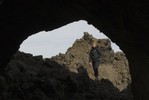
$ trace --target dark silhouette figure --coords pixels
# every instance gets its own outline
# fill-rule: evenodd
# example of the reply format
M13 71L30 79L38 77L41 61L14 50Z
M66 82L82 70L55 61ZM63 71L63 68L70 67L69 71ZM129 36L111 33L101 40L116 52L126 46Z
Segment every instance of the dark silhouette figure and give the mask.
M99 80L99 75L98 68L100 63L100 59L101 55L100 48L97 44L97 43L94 39L92 42L92 47L89 54L89 63L91 67L92 65L94 72L95 80Z

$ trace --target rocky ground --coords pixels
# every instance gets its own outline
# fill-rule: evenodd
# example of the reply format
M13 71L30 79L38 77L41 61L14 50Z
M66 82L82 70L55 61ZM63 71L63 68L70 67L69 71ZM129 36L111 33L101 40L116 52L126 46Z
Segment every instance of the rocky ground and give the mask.
M114 53L111 47L111 42L107 39L99 39L98 42L102 49L102 62L99 69L100 73L100 82L94 80L93 72L92 68L88 66L88 55L90 48L90 42L93 37L87 33L84 33L84 36L80 39L76 40L72 47L67 50L66 54L60 54L51 58L42 59L42 56L34 56L31 54L27 54L19 51L15 54L5 70L4 75L0 77L0 100L134 100L131 91L131 80L129 72L128 63L124 53L120 52Z

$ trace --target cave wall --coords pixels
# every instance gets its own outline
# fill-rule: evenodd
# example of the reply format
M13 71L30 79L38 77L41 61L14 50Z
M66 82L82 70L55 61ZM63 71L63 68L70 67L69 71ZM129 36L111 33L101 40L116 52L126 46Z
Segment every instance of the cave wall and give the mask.
M149 32L149 12L148 5L147 1L131 0L132 1L126 0L125 1L119 0L120 1L112 0L65 0L20 0L0 0L0 34L1 32L0 43L1 47L0 52L0 70L3 74L3 70L8 63L12 55L18 50L21 43L29 36L43 30L49 31L69 23L83 19L83 20L87 20L89 24L92 24L102 32L108 36L114 42L116 42L125 53L129 61L130 71L132 78L132 84L133 92L135 100L148 100L149 96L149 85L148 87L149 81L149 73L148 75L149 69L149 55L148 51L149 49L149 45L147 45L148 36L147 35Z

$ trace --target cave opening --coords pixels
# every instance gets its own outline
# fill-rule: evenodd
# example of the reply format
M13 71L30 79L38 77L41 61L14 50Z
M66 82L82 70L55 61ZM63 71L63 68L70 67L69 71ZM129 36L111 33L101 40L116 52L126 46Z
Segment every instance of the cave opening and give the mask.
M101 66L100 69L101 79L107 79L111 81L114 85L116 87L122 92L126 89L128 94L129 94L129 91L131 95L131 76L129 70L129 66L128 61L123 51L105 35L97 29L92 25L89 25L87 21L83 20L79 20L79 21L74 22L66 25L62 27L49 32L41 31L43 32L36 33L33 35L29 37L20 45L20 49L19 50L24 52L33 54L33 56L35 56L42 55L44 59L51 58L55 61L61 64L63 64L64 60L61 61L58 59L63 58L63 55L66 55L67 59L71 59L71 54L67 55L65 54L68 53L74 53L70 51L72 50L68 51L70 52L66 51L69 49L70 46L72 49L73 44L77 39L81 39L81 36L82 38L84 32L88 32L90 35L90 32L92 36L98 39L109 39L110 41L110 45L112 50L113 48L112 54L108 53L112 51L110 51L104 52L104 55L108 58L105 58L100 66ZM71 63L65 62L69 68L70 71L73 72L78 73L77 67L73 68L70 67L74 67ZM90 68L88 69L85 67L90 78L94 80L93 75L93 73ZM76 65L79 63L72 63ZM72 62L76 60L77 58L76 56L75 60L72 61ZM87 64L86 63L82 63L85 64L87 67ZM106 60L108 59L113 59L111 60ZM112 56L114 57L109 57Z
M52 96L57 95L57 97L61 98L65 95L69 97L67 93L62 95L58 95L57 91L61 93L66 92L70 92L71 95L74 94L69 91L65 90L65 88L73 89L76 93L80 91L78 87L82 86L84 93L87 87L92 87L88 91L92 92L95 87L98 92L94 94L102 93L97 97L94 98L102 98L103 94L108 95L102 100L109 98L117 98L121 99L128 100L128 99L133 100L133 97L131 91L131 77L129 71L128 61L124 53L120 50L118 46L114 43L105 35L98 30L92 25L87 24L87 21L81 20L80 21L69 24L65 26L60 29L56 29L50 32L43 32L45 31L40 32L28 37L20 46L19 51L24 52L24 53L17 53L12 57L15 57L11 60L6 69L7 73L6 74L12 81L17 80L20 87L17 87L16 91L9 91L12 92L20 94L18 95L27 94L24 92L18 93L20 88L26 89L32 87L28 82L29 81L35 85L37 83L32 80L38 79L38 82L42 82L42 86L43 86L50 89L46 90L43 87L40 91L35 90L34 92L39 92L35 95L41 95L42 98L42 92L45 96L47 91L49 94L51 87L56 89L53 90L57 92L52 95ZM99 69L101 83L96 83L94 79L94 74L92 68L88 66L88 59L87 55L89 48L86 48L88 44L84 38L86 32L90 34L87 36L92 36L98 40L98 42L102 44L103 48L103 59ZM48 67L55 66L53 67L64 65L69 71L71 79L67 79L65 75L67 72L63 73L55 69ZM65 87L61 87L61 85L56 82L60 82ZM61 81L61 77L65 79L65 82ZM49 77L54 74L52 73L56 73L55 76ZM69 84L73 86L70 87L66 86ZM18 82L22 81L24 82L21 84ZM99 92L104 90L108 92L101 92ZM59 63L55 65L53 62ZM73 88L76 86L77 90ZM12 83L14 86L17 84ZM88 92L85 93L92 95ZM78 49L82 49L79 52ZM119 96L115 96L116 93ZM49 95L48 98L52 98ZM77 95L76 98L80 98ZM59 70L64 70L63 68ZM84 50L85 47L87 50ZM61 88L62 90L57 89ZM56 75L62 76L60 77ZM60 78L60 80L56 78ZM23 81L25 79L27 81ZM30 93L32 92L28 91Z

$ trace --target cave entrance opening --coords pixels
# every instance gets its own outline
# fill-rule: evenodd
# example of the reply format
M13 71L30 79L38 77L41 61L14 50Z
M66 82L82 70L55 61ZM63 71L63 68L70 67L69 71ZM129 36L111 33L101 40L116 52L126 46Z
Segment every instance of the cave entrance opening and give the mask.
M81 65L86 66L84 67L87 71L87 75L89 76L89 79L94 80L93 72L91 67L89 68L87 64L87 59L82 57L86 57L84 56L76 56L72 55L72 51L76 54L74 55L80 55L80 53L84 53L83 51L75 52L73 50L75 49L69 49L69 53L67 51L69 47L74 48L78 48L82 50L83 45L78 46L74 46L73 43L77 43L81 41L76 41L76 39L81 39L81 38L84 34L82 33L87 32L97 39L99 39L99 41L105 45L110 44L111 47L105 48L103 53L104 55L103 60L99 68L99 74L102 81L105 85L104 86L106 90L106 85L108 85L112 84L114 91L117 92L117 88L120 91L119 94L125 96L125 98L129 98L131 100L132 95L130 89L131 91L131 80L127 58L126 58L124 53L120 50L118 46L114 43L105 35L97 29L92 25L87 24L87 21L81 20L80 21L74 22L55 30L48 32L43 32L45 31L40 32L28 37L20 46L19 50L23 52L32 54L33 56L42 55L46 60L47 58L52 59L50 58L56 55L60 58L61 56L58 55L59 53L63 53L67 52L66 56L64 56L68 58L66 60L65 58L66 64L69 68L70 72L72 72L76 74L79 73L78 70L75 65L77 65L77 67ZM26 75L36 76L34 77L39 78L35 75L37 74L35 66L39 68L38 63L36 62L37 65L30 66L35 68L35 70L33 70L20 65L25 63L26 67L30 62L30 58L33 62L34 61L34 57L32 59L31 55L27 55L27 59L24 57L26 62L22 62L22 61L18 63L12 61L11 63L16 64L16 68L26 69L26 70L30 72ZM43 78L45 74L46 73L50 73L50 70L45 71L44 67L43 70L44 73ZM55 56L54 60L61 64L61 60L60 62ZM22 70L21 74L25 75L27 74L23 71ZM37 59L35 60L39 60L38 56L37 58L35 57ZM84 62L82 64L82 61L86 61ZM14 76L17 74L15 72ZM103 40L103 42L100 41ZM11 66L12 65L8 66L11 67ZM20 79L19 79L19 80L23 81Z
M125 88L127 88L127 85L131 83L131 77L129 71L128 61L125 55L122 50L105 35L92 25L89 25L87 21L83 20L78 20L80 21L73 22L64 26L59 28L52 31L45 32L45 31L40 32L28 37L20 46L20 48L19 50L26 53L30 53L34 56L42 55L44 59L54 57L57 55L68 53L73 53L73 51L66 51L70 48L69 47L77 49L77 47L73 47L73 43L76 42L77 39L81 39L82 36L83 38L83 33L86 32L87 32L91 35L97 39L103 39L103 41L102 45L109 44L109 46L112 50L109 50L105 49L103 55L104 53L103 61L101 65L100 65L102 70L100 71L102 79L103 78L107 78L111 80L121 91ZM91 72L92 74L88 76L93 79L93 72ZM73 72L78 72L75 70L70 68ZM106 40L106 39L110 41L109 43ZM66 57L70 59L72 58L70 57ZM84 59L86 58L82 58L79 60ZM66 56L70 56L72 55L68 55ZM78 59L80 58L75 57ZM90 71L89 69L88 74ZM82 46L78 47L81 48L81 47ZM72 65L70 64L69 64L70 66Z

